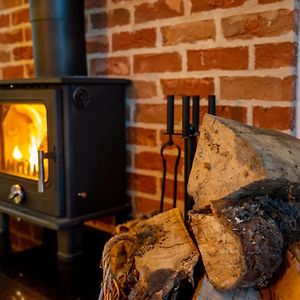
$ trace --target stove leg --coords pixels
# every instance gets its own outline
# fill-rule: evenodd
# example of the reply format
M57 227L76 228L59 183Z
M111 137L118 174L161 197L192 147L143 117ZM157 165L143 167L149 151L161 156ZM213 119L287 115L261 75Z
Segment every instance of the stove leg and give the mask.
M0 257L6 257L10 256L11 252L10 232L9 231L9 215L5 214L0 214Z
M59 259L65 261L71 261L73 260L82 254L83 238L83 227L84 226L80 225L79 226L58 230L57 235L57 254Z

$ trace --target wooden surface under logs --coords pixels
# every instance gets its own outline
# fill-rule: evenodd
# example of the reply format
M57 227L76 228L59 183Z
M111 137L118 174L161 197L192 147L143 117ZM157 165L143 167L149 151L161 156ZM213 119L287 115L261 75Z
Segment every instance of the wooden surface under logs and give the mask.
M235 121L213 116L206 114L202 125L200 137L189 180L188 190L190 195L194 198L197 208L202 208L208 205L213 201L226 197L233 197L237 198L252 195L256 196L261 195L273 195L285 197L291 192L292 196L300 196L300 144L298 139L289 135L274 131L265 129L261 129L243 125Z

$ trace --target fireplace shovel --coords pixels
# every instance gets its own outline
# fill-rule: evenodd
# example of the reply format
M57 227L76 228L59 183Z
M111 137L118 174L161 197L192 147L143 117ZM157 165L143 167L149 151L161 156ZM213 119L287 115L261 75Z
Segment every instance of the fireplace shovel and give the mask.
M174 174L173 197L173 208L177 207L176 206L177 194L177 180L179 161L180 163L181 150L180 146L174 143L173 139L174 131L174 96L172 95L167 97L167 130L166 134L169 135L169 140L162 146L160 154L161 154L163 166L162 185L161 193L160 208L160 212L164 212L164 205L165 189L166 181L167 161L165 155L165 151L169 148L173 148L175 147L177 151L177 154L174 166Z

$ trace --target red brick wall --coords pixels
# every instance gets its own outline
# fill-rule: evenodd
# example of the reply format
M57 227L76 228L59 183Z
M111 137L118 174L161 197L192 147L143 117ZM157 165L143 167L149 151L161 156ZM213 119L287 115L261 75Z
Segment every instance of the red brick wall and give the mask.
M128 192L137 211L144 211L158 206L161 188L161 172L160 147L165 138L160 134L165 128L166 110L166 94L177 94L176 129L180 131L180 118L181 110L179 96L183 94L200 94L202 115L207 109L207 95L216 94L218 100L217 114L252 125L271 128L291 133L293 129L293 109L295 97L295 82L297 15L295 8L295 1L283 0L235 0L231 1L191 0L169 0L137 1L113 0L101 1L86 0L87 37L89 73L93 75L131 78L133 82L127 96L127 131L128 171L130 182ZM172 170L168 170L167 201L171 204ZM181 169L179 179L182 187L183 169ZM178 198L183 199L182 188ZM184 206L181 200L179 207ZM170 155L174 158L172 151Z
M131 199L135 211L144 211L159 207L161 176L160 146L166 139L160 134L165 129L166 109L166 94L176 94L176 129L180 131L180 120L181 110L179 96L183 94L201 94L201 116L207 109L207 95L216 94L218 101L217 113L222 116L235 119L251 125L271 128L290 133L293 131L293 109L295 101L296 79L296 55L298 19L294 0L234 0L230 1L192 0L86 0L86 22L89 75L130 78L133 83L128 92L126 103L127 148L128 158L127 170L129 181L128 194ZM0 78L33 77L33 67L30 25L28 21L28 0L0 0ZM172 170L168 170L167 203L171 203ZM180 183L179 199L183 198L182 184L183 172L181 164L179 179ZM174 160L174 153L170 150L169 157ZM182 139L175 139L182 144ZM181 200L179 206L184 207Z

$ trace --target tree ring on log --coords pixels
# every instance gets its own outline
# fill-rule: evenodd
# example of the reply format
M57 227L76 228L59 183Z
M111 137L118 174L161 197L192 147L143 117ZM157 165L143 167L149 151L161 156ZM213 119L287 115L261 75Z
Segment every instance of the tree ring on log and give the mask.
M249 197L242 199L235 200L229 199L223 199L213 202L210 210L190 211L191 225L200 250L205 268L209 279L216 288L226 290L236 288L241 288L255 286L263 287L267 285L282 263L283 252L291 242L299 240L300 236L300 210L297 203L284 201L266 196L262 197Z

